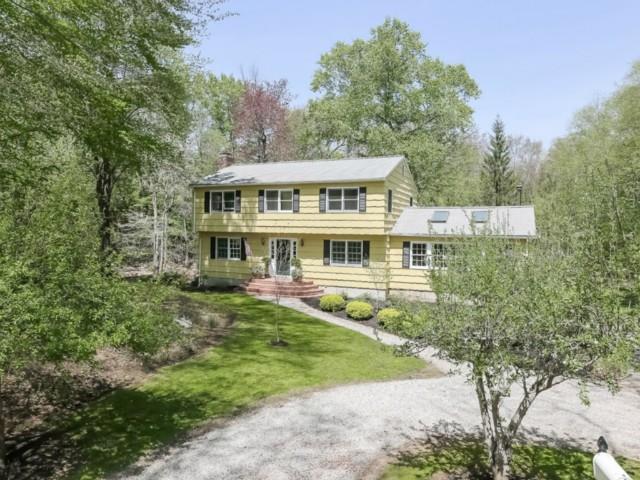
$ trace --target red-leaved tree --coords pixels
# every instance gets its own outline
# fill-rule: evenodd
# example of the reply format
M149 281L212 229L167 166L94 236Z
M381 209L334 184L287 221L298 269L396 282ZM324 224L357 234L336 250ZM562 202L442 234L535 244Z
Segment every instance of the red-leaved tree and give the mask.
M265 162L289 159L294 150L293 139L288 125L289 105L291 99L286 80L282 79L274 82L259 82L255 80L246 82L245 91L234 111L234 134L238 155L240 160L251 162Z

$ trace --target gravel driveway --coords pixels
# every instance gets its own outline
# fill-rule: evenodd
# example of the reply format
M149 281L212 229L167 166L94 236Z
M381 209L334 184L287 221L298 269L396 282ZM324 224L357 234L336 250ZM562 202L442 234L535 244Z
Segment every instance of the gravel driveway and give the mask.
M190 441L154 461L136 479L253 479L257 480L304 479L344 480L362 478L381 455L394 452L413 439L424 437L427 431L449 429L475 431L480 421L474 390L459 376L447 376L440 379L407 380L344 386L309 394L260 408ZM602 388L591 389L591 407L586 407L579 402L576 384L568 382L540 395L523 423L523 431L528 437L553 442L565 442L592 450L598 435L604 435L615 453L640 459L640 380L635 376L615 398ZM301 302L288 301L287 305L305 311ZM394 343L400 340L387 335L382 341ZM326 318L334 323L345 322ZM514 406L508 401L507 408Z

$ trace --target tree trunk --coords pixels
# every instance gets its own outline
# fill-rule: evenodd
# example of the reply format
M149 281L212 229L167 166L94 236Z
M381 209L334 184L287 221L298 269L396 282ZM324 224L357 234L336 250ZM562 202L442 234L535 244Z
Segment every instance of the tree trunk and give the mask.
M4 399L2 387L2 377L0 374L0 480L4 480L8 478L8 465L7 461L6 440L6 428L4 403Z
M494 444L491 459L491 464L493 480L506 480L509 478L511 457L511 448L505 446L503 440L499 438L493 442Z
M492 476L494 480L507 480L510 472L511 452L511 443L508 435L502 427L501 420L499 416L499 405L500 399L493 396L490 390L486 386L484 382L484 375L479 372L474 372L475 383L475 387L480 409L484 438L488 456L491 466Z
M153 266L154 274L158 275L159 271L159 245L158 222L158 214L157 197L157 193L154 191L152 195L153 227L152 237L153 259Z
M115 179L114 171L108 160L96 157L96 166L95 170L96 182L96 192L99 212L101 219L99 231L101 245L101 251L104 257L108 257L112 249L112 237L113 219L111 207L112 201L113 186Z
M189 250L190 250L189 246L190 246L188 230L187 229L186 218L183 217L183 225L184 247L184 255L185 253L184 262L184 266L187 267L189 266Z

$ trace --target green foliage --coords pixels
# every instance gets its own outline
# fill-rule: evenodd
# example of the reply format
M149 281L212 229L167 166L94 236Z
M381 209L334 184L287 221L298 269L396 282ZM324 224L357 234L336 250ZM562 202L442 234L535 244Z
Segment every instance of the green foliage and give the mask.
M355 300L350 302L346 306L346 312L349 317L358 320L365 320L371 318L373 315L373 306L369 303L359 300Z
M640 304L640 99L640 61L634 65L623 84L607 99L584 109L576 115L570 134L554 143L550 151L548 160L543 166L541 183L536 201L541 228L562 230L568 239L580 241L583 246L584 260L597 274L618 279L616 290L628 306L637 309Z
M328 294L321 297L319 305L321 310L335 312L344 309L346 302L345 298L341 295L337 294Z
M311 134L324 148L348 155L378 155L403 154L408 158L417 183L422 201L435 201L444 191L450 174L459 166L449 164L453 153L463 141L463 133L471 124L472 111L468 102L479 94L478 87L462 65L448 65L427 55L426 46L417 32L411 31L407 24L395 19L387 19L384 23L372 30L370 40L357 39L349 44L338 42L331 51L322 56L312 82L312 90L321 96L309 103L308 122Z
M296 281L301 280L303 277L303 270L301 260L298 258L295 258L291 259L291 275L293 280Z
M511 164L508 141L504 129L504 124L499 117L495 120L492 128L493 132L490 143L490 151L485 155L482 172L482 178L485 190L485 203L489 205L508 205L514 203L515 193L515 186L514 173Z
M91 406L64 425L81 449L82 466L73 478L101 478L130 464L146 452L172 442L182 433L220 416L236 413L269 396L302 389L357 381L390 379L423 369L424 362L418 359L397 357L374 341L354 332L319 321L298 312L239 294L193 293L188 296L197 301L209 304L212 310L232 312L237 322L223 343L205 354L162 370L139 388L119 390ZM285 349L276 349L269 346L273 333L271 320L278 309L289 346Z
M391 326L398 322L402 317L402 312L399 310L391 307L387 307L380 310L377 314L377 319L379 324L386 327Z
M2 194L0 218L0 323L3 334L0 340L0 376L7 372L15 373L31 362L61 361L65 359L80 360L89 358L97 347L109 344L133 347L137 350L158 347L155 329L158 318L153 318L154 299L137 296L128 284L116 278L104 275L98 251L96 213L92 200L92 187L78 164L78 153L70 143L62 141L51 147L50 156L61 170L40 183L37 188L20 187L20 195Z
M537 395L566 379L576 379L585 384L596 381L606 383L614 391L618 381L628 370L634 351L638 348L639 328L637 317L621 308L620 299L611 294L611 278L601 277L591 264L584 261L580 244L574 240L544 236L526 245L514 245L513 241L496 238L479 237L463 240L456 250L456 262L449 263L449 269L432 272L433 287L438 299L435 309L418 314L423 330L415 337L418 345L435 347L441 356L457 365L468 365L468 378L475 386L479 401L484 433L493 468L502 473L508 472L509 451L523 419ZM502 399L510 394L515 383L525 390L517 410L508 416L502 410Z
M460 475L467 471L474 479L491 478L490 467L486 459L482 443L474 440L447 440L418 453L413 452L400 455L383 473L381 480L413 480L430 478L439 472ZM513 458L514 478L525 478L535 480L572 480L580 478L591 478L593 453L567 448L563 449L534 445L515 445ZM616 459L630 476L640 476L640 462L620 457Z

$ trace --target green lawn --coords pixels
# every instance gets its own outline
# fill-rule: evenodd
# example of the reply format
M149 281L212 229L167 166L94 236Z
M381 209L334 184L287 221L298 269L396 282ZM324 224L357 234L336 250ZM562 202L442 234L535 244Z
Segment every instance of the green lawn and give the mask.
M82 458L82 468L73 474L73 478L97 478L130 465L145 452L169 443L185 432L211 419L232 414L269 396L315 387L370 380L383 380L418 372L425 367L424 361L414 358L395 357L389 349L357 333L328 324L292 310L281 308L281 326L284 338L290 345L285 348L272 347L268 343L273 336L273 319L278 307L241 294L223 293L189 293L194 300L210 303L213 309L227 309L237 314L235 327L220 345L197 357L162 369L140 388L119 390L95 403L74 418L68 426Z
M382 476L380 480L428 480L437 472L452 473L464 471L471 473L471 478L482 480L490 478L484 448L479 442L456 440L421 453L415 453L400 455L396 462L390 465ZM572 480L593 478L592 467L593 454L573 449L560 449L530 445L521 445L514 448L513 470L512 479L558 480ZM640 462L623 458L616 459L632 478L640 476Z

